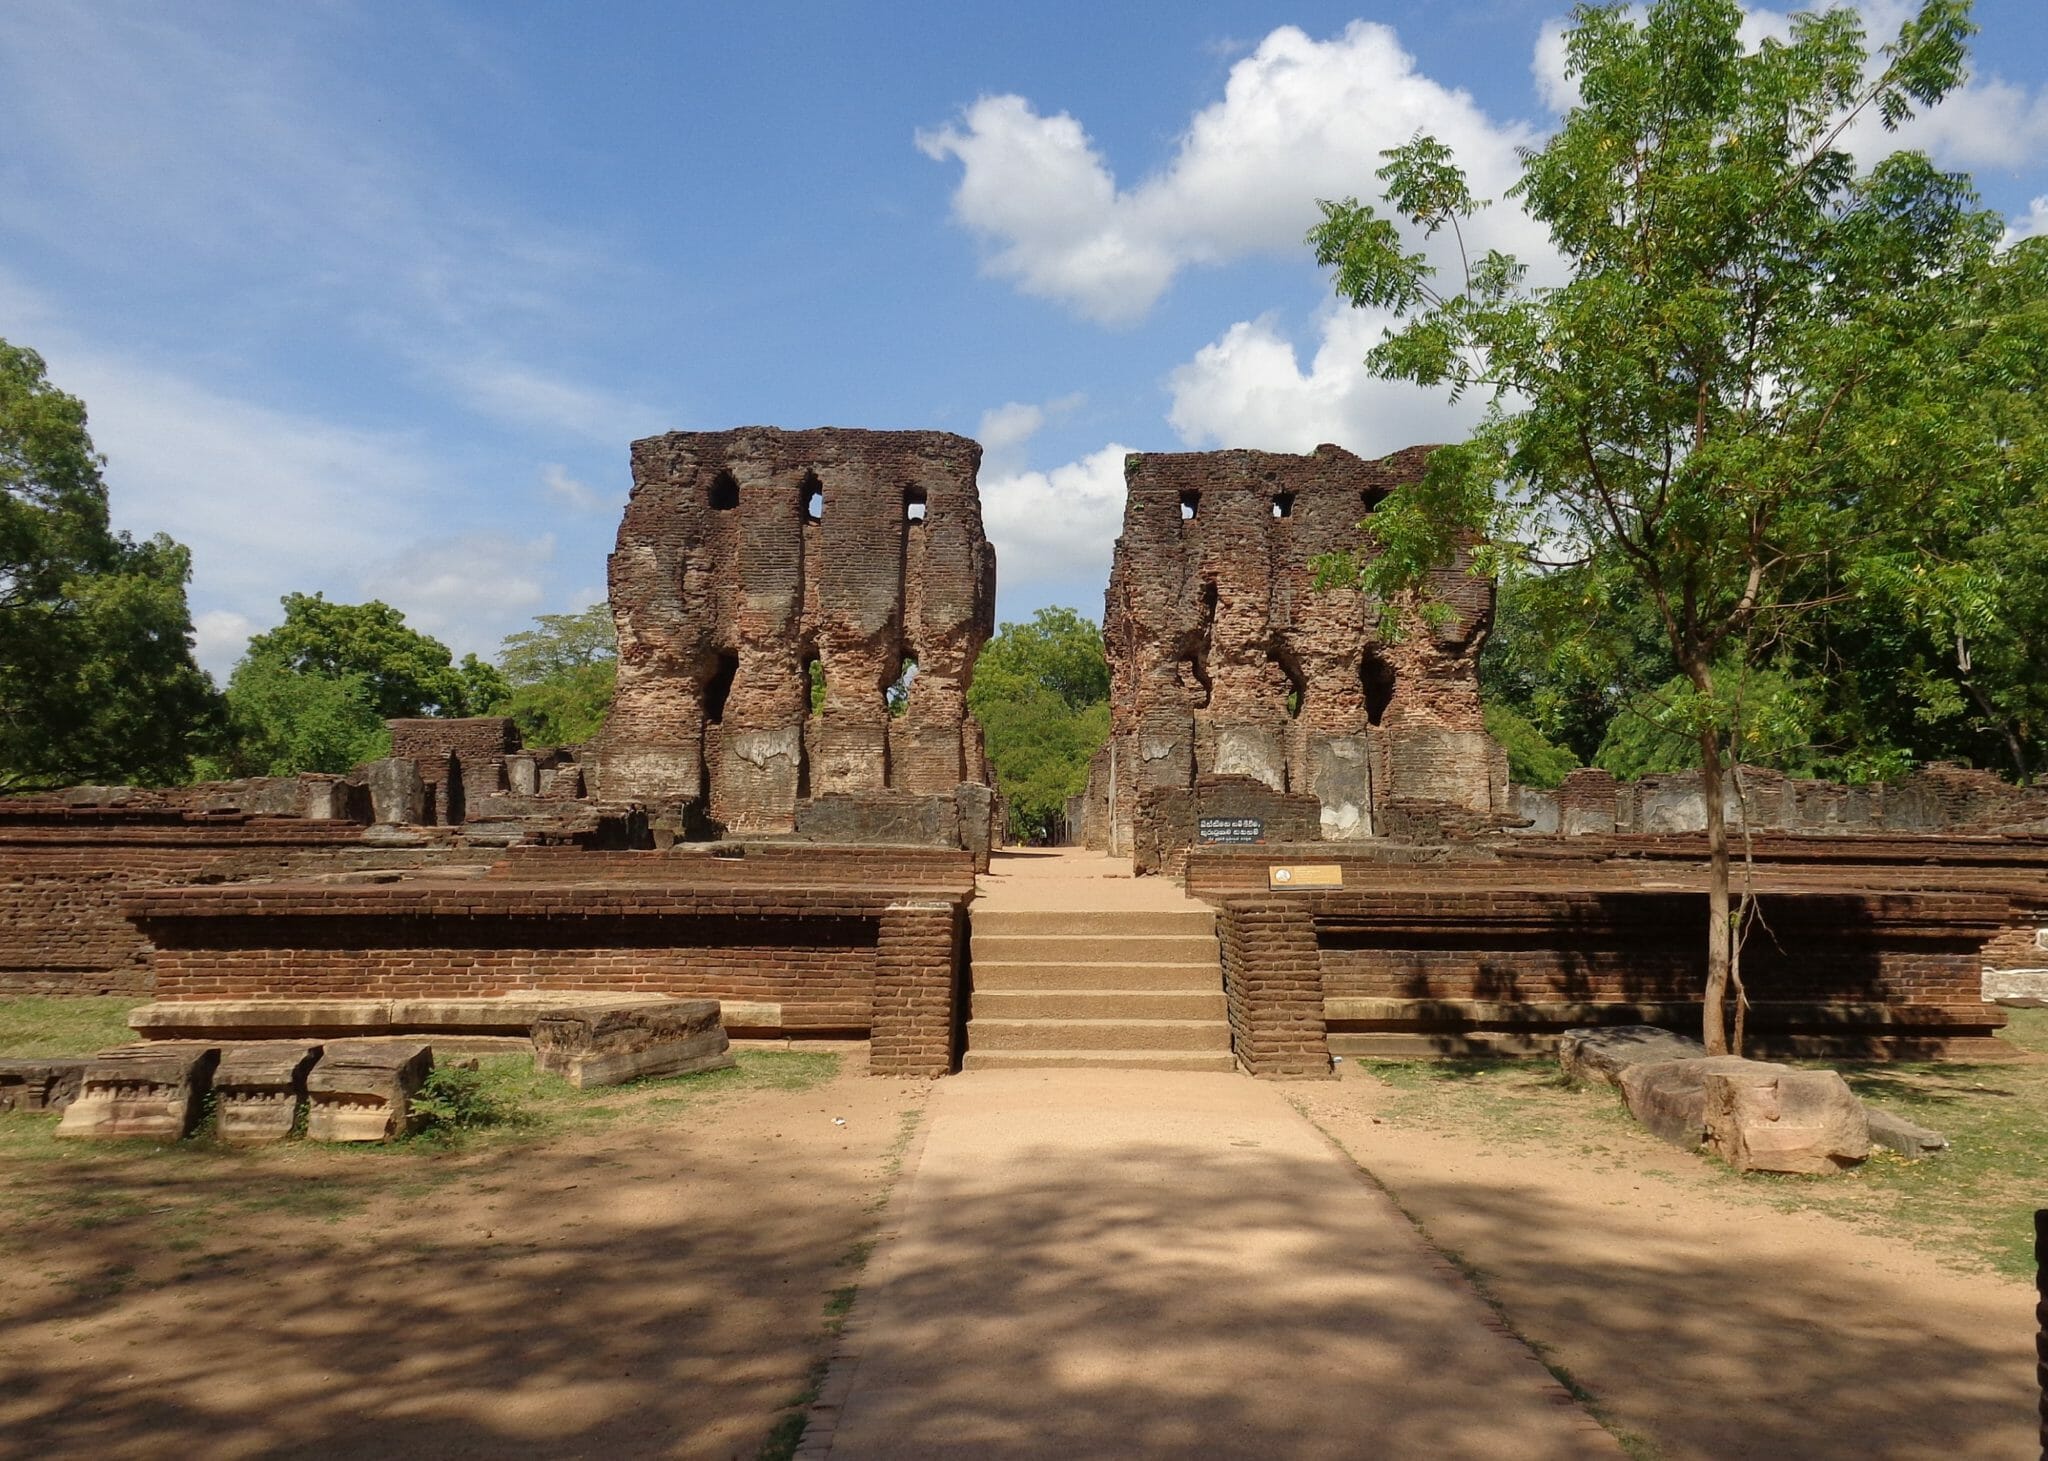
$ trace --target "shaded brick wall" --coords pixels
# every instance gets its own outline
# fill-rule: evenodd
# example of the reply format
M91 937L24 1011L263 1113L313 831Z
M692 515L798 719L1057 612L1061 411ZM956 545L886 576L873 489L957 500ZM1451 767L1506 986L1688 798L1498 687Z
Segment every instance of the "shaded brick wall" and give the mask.
M774 1006L772 1029L793 1034L870 1034L881 1043L873 1067L884 1074L932 1075L951 1069L961 968L958 936L964 895L925 890L909 897L884 889L821 885L678 888L620 883L520 884L483 880L462 885L266 885L158 890L129 898L127 911L155 944L150 960L159 1001L252 998L488 997L520 989L626 990Z
M139 994L149 992L148 942L122 912L122 899L136 891L190 883L272 879L328 870L407 865L427 860L427 854L366 848L356 826L282 822L247 825L97 825L84 818L74 825L0 827L0 993Z
M1331 1071L1323 1003L1323 982L1314 923L1301 908L1281 901L1233 900L1218 917L1228 1016L1234 1050L1244 1068L1257 1075L1273 1077L1322 1077Z

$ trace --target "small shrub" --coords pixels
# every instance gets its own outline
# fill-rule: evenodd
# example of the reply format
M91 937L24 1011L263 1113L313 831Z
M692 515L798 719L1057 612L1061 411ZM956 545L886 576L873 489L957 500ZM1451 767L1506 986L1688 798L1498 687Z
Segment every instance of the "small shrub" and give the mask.
M411 1102L415 1135L440 1137L517 1122L521 1115L520 1108L495 1071L486 1071L473 1061L434 1066Z

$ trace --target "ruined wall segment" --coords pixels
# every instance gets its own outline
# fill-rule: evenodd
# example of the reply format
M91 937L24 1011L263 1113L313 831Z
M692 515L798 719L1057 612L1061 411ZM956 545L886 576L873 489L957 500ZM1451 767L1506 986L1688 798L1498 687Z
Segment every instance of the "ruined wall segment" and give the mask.
M976 480L980 448L947 433L745 428L722 432L676 432L634 443L634 488L610 563L610 600L619 634L618 678L611 712L590 759L596 796L671 812L694 807L731 834L791 832L799 802L834 795L952 795L958 783L987 783L980 733L966 712L966 690L979 649L993 630L995 556L983 532ZM901 715L891 716L887 696L911 661L917 668ZM812 711L812 664L823 674L823 705Z
M1245 778L1278 793L1314 795L1320 805L1322 836L1339 840L1373 836L1376 817L1397 799L1439 803L1485 817L1502 808L1506 794L1504 759L1483 732L1476 663L1494 609L1491 583L1471 576L1466 554L1433 575L1428 592L1453 611L1433 626L1409 610L1401 635L1381 634L1381 604L1354 589L1316 590L1311 562L1319 555L1358 546L1358 525L1388 494L1420 478L1430 448L1417 446L1373 462L1326 444L1306 455L1243 451L1133 455L1126 464L1127 504L1106 600L1105 641L1112 672L1112 737L1091 787L1088 821L1117 852L1129 852L1149 795L1162 807L1221 778Z

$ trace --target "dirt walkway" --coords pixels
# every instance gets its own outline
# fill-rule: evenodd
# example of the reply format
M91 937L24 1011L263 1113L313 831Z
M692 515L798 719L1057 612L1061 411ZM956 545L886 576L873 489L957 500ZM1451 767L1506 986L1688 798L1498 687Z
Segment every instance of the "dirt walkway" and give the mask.
M1591 1392L1608 1417L1670 1461L2022 1458L2038 1456L2031 1287L1989 1275L1954 1271L1904 1241L1875 1235L1818 1212L1794 1212L1717 1193L1702 1162L1634 1129L1583 1140L1501 1141L1376 1119L1387 1089L1353 1068L1341 1082L1289 1085L1287 1094L1393 1192L1436 1242L1477 1269L1514 1324Z
M1272 1086L1233 1075L1079 1071L993 1071L951 1078L933 1093L924 1148L891 1213L896 1230L876 1254L826 1400L842 1402L815 1422L806 1451L842 1461L944 1455L985 1457L1232 1456L1443 1458L1619 1456L1620 1451L1520 1345L1493 1328L1489 1310L1419 1242L1413 1228Z
M22 1138L0 1167L0 1456L419 1457L754 1457L824 1349L827 1294L853 1280L849 1248L869 1232L902 1121L931 1087L862 1077L858 1050L838 1077L804 1090L749 1088L711 1097L656 1086L606 1124L584 1124L539 1142L458 1152L329 1150L298 1145L254 1153L60 1148Z

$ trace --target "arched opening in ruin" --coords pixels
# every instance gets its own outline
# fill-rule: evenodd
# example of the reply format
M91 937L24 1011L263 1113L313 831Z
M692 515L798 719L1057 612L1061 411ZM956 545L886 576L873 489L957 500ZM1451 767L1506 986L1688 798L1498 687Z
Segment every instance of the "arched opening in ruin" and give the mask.
M905 713L911 692L918 674L918 665L914 651L906 647L902 655L898 674L884 692L884 701L890 717L899 717Z
M1393 667L1369 646L1363 653L1361 673L1364 689L1367 721L1370 726L1380 726L1393 701L1396 687L1396 677Z
M826 695L826 680L820 653L813 644L806 643L800 648L801 666L801 680L805 695L805 716L797 738L797 773L796 798L799 802L808 801L812 795L810 775L812 740L821 722Z
M927 496L924 487L913 486L905 489L904 500L904 519L913 526L920 526L925 522L927 514Z
M822 484L815 474L806 473L800 488L800 495L804 504L805 523L814 524L822 522L825 506L825 496Z
M736 477L730 471L720 470L713 479L709 491L709 505L716 511L729 511L738 508L740 491Z
M1281 491L1273 494L1271 498L1271 516L1275 519L1286 519L1292 516L1296 495L1289 491Z
M1184 522L1192 520L1198 516L1200 501L1200 492L1186 489L1179 494L1179 502L1180 516Z
M738 668L737 654L730 652L720 652L716 669L704 688L704 720L707 725L721 725Z
M1305 702L1308 688L1306 677L1296 657L1285 643L1278 643L1270 650L1272 661L1286 679L1288 687L1285 697L1285 705L1289 719L1298 718Z

